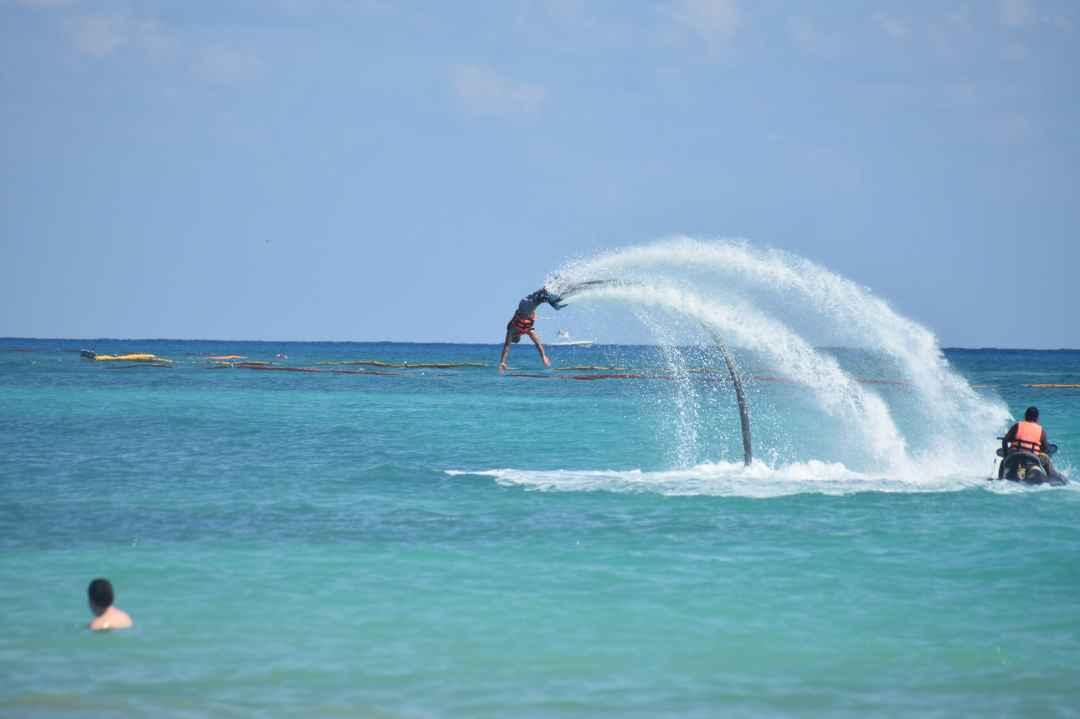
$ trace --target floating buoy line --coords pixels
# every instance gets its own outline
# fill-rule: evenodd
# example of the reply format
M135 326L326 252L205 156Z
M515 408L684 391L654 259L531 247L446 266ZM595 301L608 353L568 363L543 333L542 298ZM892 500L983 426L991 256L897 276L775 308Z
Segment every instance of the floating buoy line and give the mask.
M220 354L201 356L195 361L176 360L145 352L134 352L114 354L100 354L92 350L85 349L77 351L85 359L106 364L108 369L171 368L181 364L201 365L208 369L242 369L260 371L318 374L385 376L406 376L412 373L399 370L425 370L484 369L492 366L485 362L383 360L379 359L318 360L315 367L287 365L268 360L252 359L242 354ZM553 368L549 371L507 371L503 376L516 379L571 380L582 381L619 380L674 380L677 376L667 373L604 365L573 365ZM727 382L729 373L719 368L697 367L685 370L691 374ZM1023 383L1022 387L1041 390L1080 389L1080 383ZM908 381L892 379L859 377L856 381L863 384L902 387L912 385ZM747 375L752 381L800 384L796 380L773 374ZM991 389L1002 385L972 385L977 389ZM30 352L38 350L18 348L12 351Z

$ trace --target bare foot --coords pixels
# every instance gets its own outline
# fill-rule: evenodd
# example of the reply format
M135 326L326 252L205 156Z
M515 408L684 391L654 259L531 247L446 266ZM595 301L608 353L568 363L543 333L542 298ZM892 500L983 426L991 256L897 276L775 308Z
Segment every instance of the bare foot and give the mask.
M545 367L550 367L551 363L550 359L546 356L545 357L544 355L543 360Z

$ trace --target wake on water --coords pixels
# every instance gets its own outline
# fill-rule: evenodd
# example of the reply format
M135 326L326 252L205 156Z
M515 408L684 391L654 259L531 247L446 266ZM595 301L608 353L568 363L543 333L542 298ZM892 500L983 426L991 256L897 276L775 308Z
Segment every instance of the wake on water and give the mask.
M912 482L869 475L850 470L843 463L812 460L801 463L781 464L775 467L756 459L748 468L740 462L703 463L689 468L650 472L638 470L546 470L498 469L479 471L447 470L446 474L490 477L500 484L537 490L560 491L605 491L631 493L653 493L668 496L732 496L754 498L770 498L810 492L829 495L842 495L867 491L890 492L932 492L951 491L988 484L982 479L951 477L925 477L922 481Z
M842 494L861 491L946 491L984 485L998 435L1011 416L1003 401L978 394L949 364L932 332L899 314L866 289L806 259L782 251L757 249L744 241L707 241L677 237L569 263L548 277L546 287L557 293L572 288L570 303L578 307L616 303L630 307L662 346L670 375L681 379L673 409L681 426L676 434L684 444L695 445L701 432L701 417L683 346L708 343L711 335L728 342L735 356L757 357L784 378L807 388L822 419L821 432L856 432L851 442L861 449L853 468L827 455L755 461L750 467L717 460L660 472L601 470L589 471L504 469L474 472L504 482L538 489L627 491L765 497L809 491ZM833 353L819 349L823 345L859 348L874 357L875 368L906 390L887 399L844 368ZM677 455L689 460L696 453L692 446ZM601 278L604 284L581 285Z

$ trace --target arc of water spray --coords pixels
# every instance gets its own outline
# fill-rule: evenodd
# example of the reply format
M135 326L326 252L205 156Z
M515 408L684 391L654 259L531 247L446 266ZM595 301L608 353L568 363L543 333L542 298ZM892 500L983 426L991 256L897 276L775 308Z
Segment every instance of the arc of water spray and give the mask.
M624 284L620 281L610 281L601 285L591 286L580 292L580 299L628 301L677 311L695 319L712 333L723 331L731 333L740 344L759 348L767 353L777 365L778 369L810 387L819 399L825 411L834 416L858 416L863 419L855 425L864 438L867 449L879 460L898 466L907 461L905 442L892 420L888 407L881 398L858 385L839 365L834 358L820 354L804 340L781 323L743 307L737 312L722 304L711 302L675 286L653 283Z
M756 289L776 294L793 293L858 346L867 345L895 359L905 370L917 396L919 408L936 438L964 436L962 441L943 442L939 439L923 453L933 459L934 472L942 470L946 456L953 457L952 466L964 469L987 451L988 439L1010 419L1005 403L976 393L969 383L950 367L932 331L895 312L885 301L873 295L871 291L809 260L778 250L760 250L741 240L704 241L683 236L607 253L588 260L577 262L560 271L564 277L601 274L627 278L643 276L653 279L668 269L700 271L735 277Z

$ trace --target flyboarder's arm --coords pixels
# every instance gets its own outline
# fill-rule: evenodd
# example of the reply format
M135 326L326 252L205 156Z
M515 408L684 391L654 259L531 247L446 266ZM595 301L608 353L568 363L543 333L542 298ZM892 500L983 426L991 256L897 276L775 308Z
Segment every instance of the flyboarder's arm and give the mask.
M499 371L504 372L507 368L506 362L511 342L511 331L508 329L506 333L499 364Z

